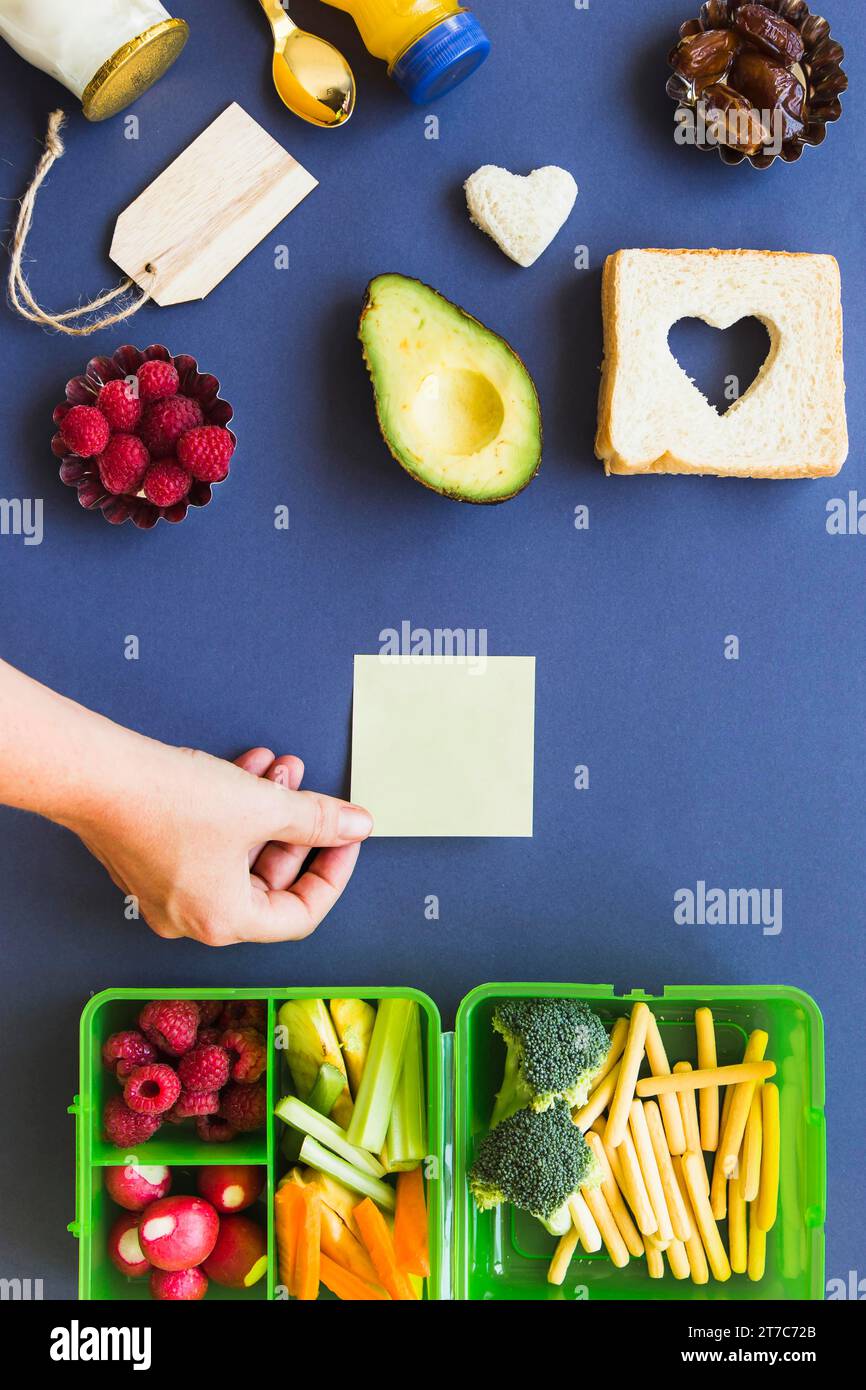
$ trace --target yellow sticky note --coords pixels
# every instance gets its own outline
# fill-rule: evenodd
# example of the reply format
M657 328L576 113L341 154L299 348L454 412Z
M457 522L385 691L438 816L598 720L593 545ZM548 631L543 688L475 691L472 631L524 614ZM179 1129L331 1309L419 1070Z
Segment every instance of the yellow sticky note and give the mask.
M532 837L533 825L535 657L486 657L478 662L437 656L360 655L355 657L351 798L371 811L377 836L416 837Z

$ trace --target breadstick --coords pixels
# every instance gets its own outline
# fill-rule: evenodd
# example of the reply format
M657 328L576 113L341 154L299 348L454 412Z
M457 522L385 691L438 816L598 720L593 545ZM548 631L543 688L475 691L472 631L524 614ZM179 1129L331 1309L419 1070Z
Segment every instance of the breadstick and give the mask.
M748 1202L754 1201L758 1197L763 1136L762 1113L762 1101L763 1085L756 1087L753 1097L743 1143L741 1176L744 1200Z
M720 1282L726 1282L732 1274L727 1255L716 1224L704 1186L702 1172L704 1161L701 1154L687 1152L682 1159L683 1172L694 1215L713 1275Z
M657 1165L674 1235L677 1241L684 1242L690 1237L692 1228L690 1218L681 1198L667 1145L666 1135L662 1117L658 1106L652 1100L644 1105L644 1114Z
M602 1141L596 1131L592 1130L587 1134L587 1141L603 1173L602 1190L615 1222L630 1254L640 1258L644 1252L644 1246L641 1236L634 1223L614 1174Z
M748 1260L747 1207L743 1191L741 1175L730 1177L728 1184L728 1230L730 1265L733 1272L739 1274L746 1273Z
M621 1068L621 1063L617 1062L608 1074L590 1095L586 1103L581 1109L572 1112L574 1122L584 1133L599 1118L610 1103L616 1089Z
M622 1144L618 1149L614 1149L605 1141L605 1150L617 1181L631 1209L640 1232L645 1236L658 1232L658 1223L649 1198L638 1158L630 1132L627 1132Z
M680 1280L688 1279L690 1272L690 1265L685 1246L682 1241L675 1239L668 1247L666 1252L671 1271L675 1279Z
M629 1253L612 1215L604 1195L600 1187L592 1188L586 1187L581 1190L581 1194L585 1199L595 1221L612 1262L619 1269L629 1264Z
M555 1253L548 1270L547 1279L548 1284L560 1286L564 1281L578 1244L579 1238L577 1228L573 1226L559 1241Z
M587 1205L580 1193L575 1193L569 1200L569 1210L574 1227L578 1234L580 1241L587 1253L595 1253L601 1249L602 1241L600 1233Z
M699 1070L715 1070L718 1064L713 1015L709 1007L700 1007L695 1012L695 1025L697 1041L697 1061ZM699 1099L701 1148L706 1151L714 1152L718 1146L719 1128L719 1094L718 1087L710 1087L701 1091Z
M732 1086L750 1082L754 1083L771 1078L776 1072L776 1064L771 1061L751 1061L716 1068L712 1070L695 1070L673 1074L666 1077L645 1077L637 1082L635 1093L639 1099L653 1098L672 1091L678 1092L722 1085Z
M760 1281L764 1276L766 1261L767 1232L757 1225L757 1202L749 1204L748 1266L747 1270L749 1279L754 1282Z
M663 1120L669 1154L682 1154L686 1148L684 1129L678 1098L675 1094L666 1094L659 1097L659 1103ZM653 1074L657 1076L671 1075L671 1069L655 1016L650 1012L647 1028L646 1041L646 1055Z
M690 1238L685 1244L692 1280L696 1285L705 1285L709 1279L709 1273L706 1256L694 1216L683 1173L681 1157L675 1156L672 1160L674 1171L680 1191L681 1197L691 1218L692 1234ZM705 1189L707 1185L705 1173L704 1183Z
M607 1056L603 1065L593 1079L593 1087L597 1088L600 1083L611 1071L623 1053L628 1032L629 1023L627 1017L621 1016L615 1022L611 1031L609 1048Z
M685 1148L694 1151L698 1151L702 1148L698 1118L698 1112L695 1091L684 1091L677 1094L685 1141ZM691 1063L687 1062L680 1062L675 1064L673 1070L675 1074L692 1071ZM705 1090L701 1095L710 1093Z
M761 1159L759 1192L754 1206L757 1229L765 1233L773 1227L777 1214L778 1203L780 1156L780 1117L779 1092L776 1085L770 1084L762 1087L762 1124L763 1142Z
M649 1277L655 1279L660 1279L664 1277L664 1260L662 1250L653 1239L647 1241L646 1246L646 1252L647 1268Z
M737 1085L733 1094L727 1118L721 1133L717 1155L717 1164L720 1160L723 1173L729 1177L735 1172L757 1082L751 1080ZM750 1035L744 1054L744 1063L762 1062L770 1038L765 1031L758 1029Z
M613 1148L617 1148L623 1141L628 1130L630 1106L634 1097L638 1075L643 1057L650 1011L645 1003L636 1003L633 1008L629 1023L629 1029L616 1088L610 1106L605 1138Z
M659 1239L668 1243L675 1237L662 1183L642 1103L635 1099L631 1105L629 1122L632 1136L651 1205L657 1221L657 1232Z

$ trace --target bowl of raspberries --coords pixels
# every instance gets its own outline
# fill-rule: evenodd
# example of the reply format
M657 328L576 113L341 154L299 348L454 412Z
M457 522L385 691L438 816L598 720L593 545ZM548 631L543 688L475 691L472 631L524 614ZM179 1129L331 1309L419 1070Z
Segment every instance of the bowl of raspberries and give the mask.
M118 1089L103 1105L102 1130L105 1140L127 1151L147 1142L165 1124L192 1123L201 1142L220 1143L263 1128L267 1113L266 1076L267 1063L266 1006L257 1001L192 1001L157 999L144 1005L134 1027L111 1034L102 1046L102 1063L118 1082Z
M60 476L65 485L76 488L81 506L100 513L115 526L129 520L142 529L151 529L161 518L174 524L185 519L189 508L205 506L211 499L213 485L227 478L237 439L228 427L233 408L219 396L220 384L215 376L199 371L196 360L188 355L172 356L164 346L154 344L143 351L129 345L118 348L112 357L93 357L82 374L68 381L64 400L52 413L57 432L51 444L53 454L61 459Z

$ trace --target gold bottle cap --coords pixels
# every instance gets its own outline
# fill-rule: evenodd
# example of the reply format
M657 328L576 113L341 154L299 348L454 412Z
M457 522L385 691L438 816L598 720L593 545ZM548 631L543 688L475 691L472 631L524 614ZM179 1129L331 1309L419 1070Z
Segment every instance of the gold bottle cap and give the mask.
M169 18L152 26L117 50L98 70L88 84L82 96L83 111L86 119L100 121L116 114L134 101L164 74L179 56L187 41L189 30L185 19Z

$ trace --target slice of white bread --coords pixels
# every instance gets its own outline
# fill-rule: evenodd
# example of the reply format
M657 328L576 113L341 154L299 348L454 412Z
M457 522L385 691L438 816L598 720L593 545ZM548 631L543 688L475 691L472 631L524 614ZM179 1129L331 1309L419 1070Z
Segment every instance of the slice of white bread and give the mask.
M605 261L602 290L605 346L596 450L608 474L693 473L733 477L782 478L830 476L837 474L848 457L840 271L833 256L755 251L630 249L616 252ZM721 416L674 359L667 342L671 326L682 318L698 318L722 330L746 317L756 317L765 324L771 339L770 352L751 388Z

